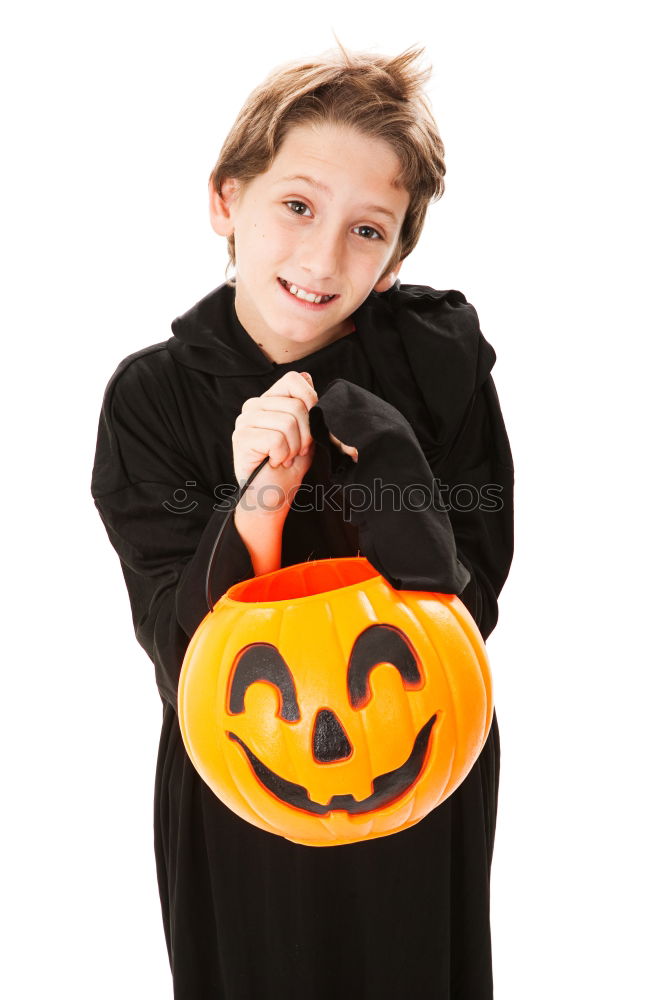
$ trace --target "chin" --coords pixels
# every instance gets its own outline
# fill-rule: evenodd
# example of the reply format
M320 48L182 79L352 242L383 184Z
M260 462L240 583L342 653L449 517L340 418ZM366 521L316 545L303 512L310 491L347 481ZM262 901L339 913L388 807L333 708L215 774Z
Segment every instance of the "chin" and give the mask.
M298 322L282 323L278 326L274 327L275 332L287 340L306 343L313 340L321 338L324 333L330 329L330 325L325 326L315 318L310 317Z

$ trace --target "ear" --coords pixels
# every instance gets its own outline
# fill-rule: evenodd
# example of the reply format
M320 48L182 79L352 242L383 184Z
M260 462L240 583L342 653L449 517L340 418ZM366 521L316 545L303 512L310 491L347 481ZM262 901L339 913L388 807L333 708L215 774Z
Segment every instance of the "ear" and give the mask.
M379 280L373 290L379 293L387 291L394 283L400 271L403 261L400 261L386 276Z
M209 209L211 225L216 233L222 236L232 236L234 229L232 212L234 203L240 195L240 182L234 178L227 178L223 181L221 195L216 191L212 178L209 182Z

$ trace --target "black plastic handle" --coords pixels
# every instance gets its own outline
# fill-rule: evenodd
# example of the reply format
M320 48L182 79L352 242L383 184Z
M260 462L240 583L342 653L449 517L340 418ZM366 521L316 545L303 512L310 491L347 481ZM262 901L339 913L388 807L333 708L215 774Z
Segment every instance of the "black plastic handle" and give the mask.
M214 605L211 590L211 578L214 565L227 524L244 494L261 469L264 467L270 456L266 455L259 465L254 469L241 489L234 505L228 512L220 528L210 557L206 574L206 579L205 583L207 604L210 612L214 611Z

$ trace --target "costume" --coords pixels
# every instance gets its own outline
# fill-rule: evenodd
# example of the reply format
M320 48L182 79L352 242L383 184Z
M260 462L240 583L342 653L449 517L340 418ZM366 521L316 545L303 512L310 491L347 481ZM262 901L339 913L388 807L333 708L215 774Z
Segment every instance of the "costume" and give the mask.
M155 845L158 881L176 1000L311 998L382 1000L417 996L423 1000L484 1000L493 996L488 894L499 780L499 736L496 716L478 762L455 793L417 825L396 835L334 848L305 848L253 827L231 813L202 782L185 753L175 712L179 669L189 639L207 612L204 581L210 553L235 487L231 435L245 399L263 394L288 369L310 372L320 401L309 413L317 449L302 486L308 491L304 505L297 494L283 527L282 566L324 557L364 554L396 588L458 592L486 639L497 622L497 598L508 574L513 552L513 463L491 371L496 355L479 330L476 312L460 292L396 283L388 293L370 295L354 314L355 331L293 363L270 362L237 319L232 285L222 284L172 324L173 337L124 358L108 383L102 404L91 491L125 577L137 639L152 659L164 711L155 785ZM370 484L376 476L405 485L438 481L451 509L356 509L344 498L340 508L311 509L313 486ZM251 559L230 518L216 563L213 595L254 574ZM327 432L360 449L358 465L329 443Z

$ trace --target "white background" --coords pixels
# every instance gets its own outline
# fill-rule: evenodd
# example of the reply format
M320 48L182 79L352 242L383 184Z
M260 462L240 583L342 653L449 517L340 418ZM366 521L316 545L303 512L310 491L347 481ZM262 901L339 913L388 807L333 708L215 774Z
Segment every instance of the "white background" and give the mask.
M5 19L0 63L5 104L2 203L3 268L4 597L2 900L6 925L0 990L6 998L168 998L170 979L154 869L151 796L162 711L150 662L134 637L121 568L88 492L103 388L122 357L170 335L170 321L224 279L226 244L208 225L206 184L219 149L246 95L278 63L333 47L333 29L348 48L396 53L418 42L434 69L429 92L447 151L446 195L431 209L423 238L401 272L400 280L462 290L478 310L483 332L498 354L495 377L516 464L516 543L513 567L500 601L500 621L489 643L502 748L499 812L493 869L492 927L497 1000L577 1000L664 996L664 862L663 648L658 623L663 603L662 393L664 236L663 49L654 3L410 2L364 8L357 2L274 5L118 1L114 3L25 3Z

